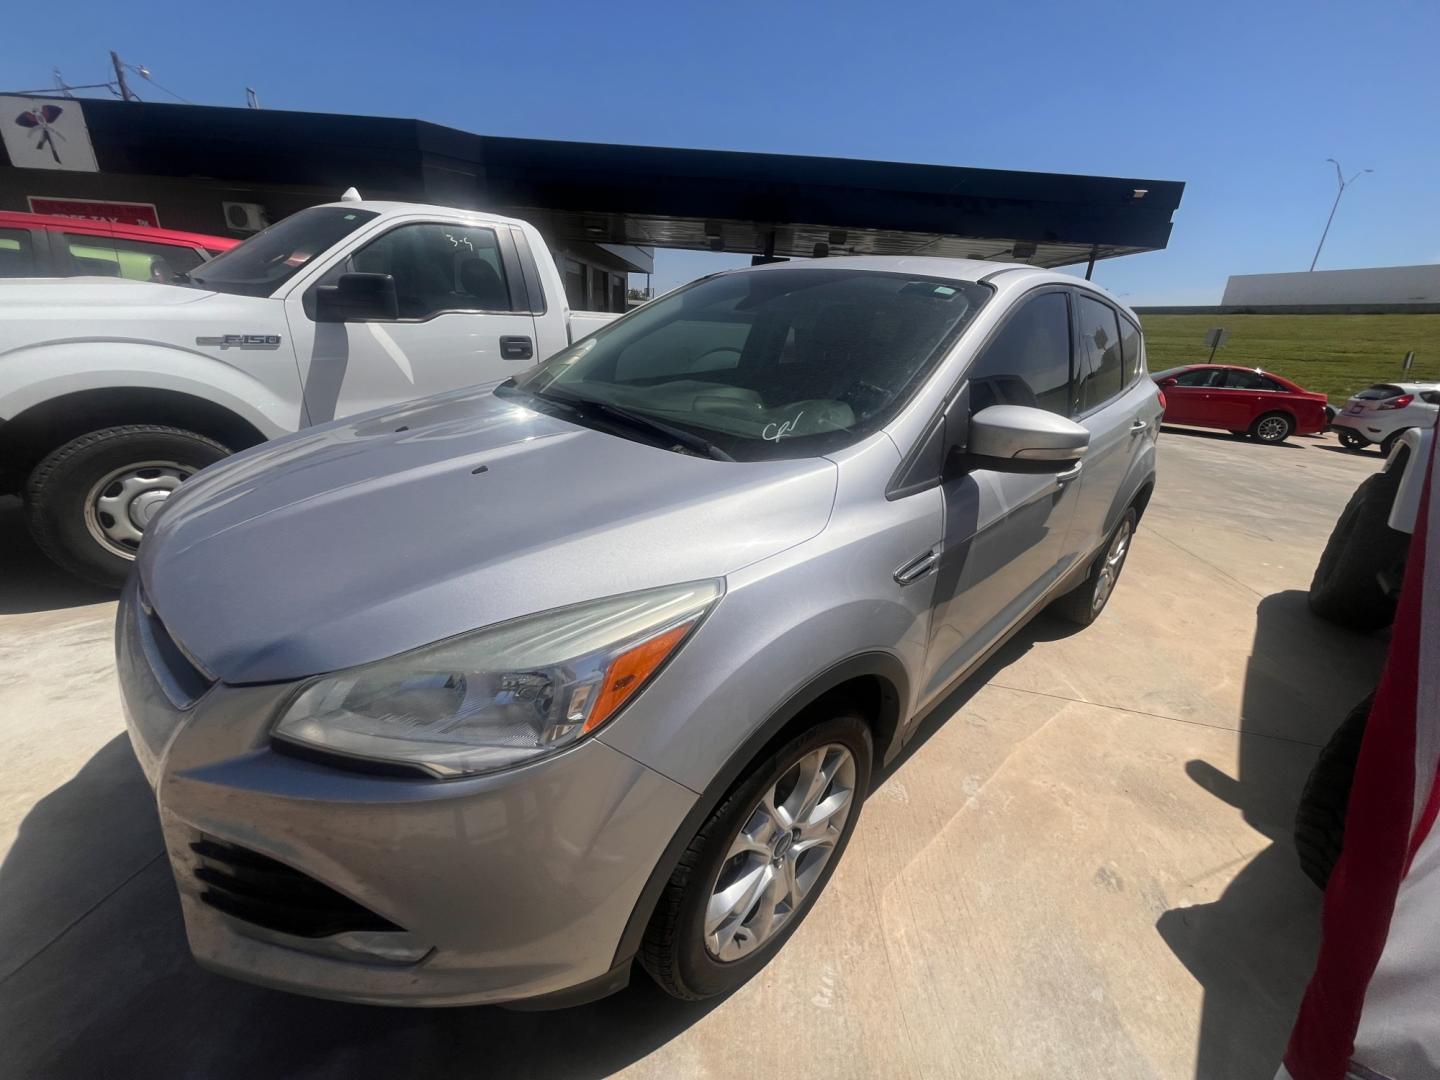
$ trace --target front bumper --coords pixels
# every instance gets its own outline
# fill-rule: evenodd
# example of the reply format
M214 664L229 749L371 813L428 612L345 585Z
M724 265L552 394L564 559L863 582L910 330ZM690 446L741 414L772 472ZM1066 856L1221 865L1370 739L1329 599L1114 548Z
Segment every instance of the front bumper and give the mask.
M187 703L164 668L174 660L156 649L153 618L140 607L133 579L121 599L117 626L117 658L129 737L156 796L192 951L202 966L279 989L358 1002L424 1005L506 1002L552 995L613 977L620 938L648 878L695 794L594 739L532 765L485 777L449 781L359 774L277 753L269 746L268 729L294 685L233 687L217 682ZM234 904L217 906L216 891L232 890L205 854L217 847L255 854L253 889L300 881L300 889L263 896L262 912L321 902L327 896L396 929L367 939L425 952L419 961L355 954L345 932L297 934L285 919L237 917Z

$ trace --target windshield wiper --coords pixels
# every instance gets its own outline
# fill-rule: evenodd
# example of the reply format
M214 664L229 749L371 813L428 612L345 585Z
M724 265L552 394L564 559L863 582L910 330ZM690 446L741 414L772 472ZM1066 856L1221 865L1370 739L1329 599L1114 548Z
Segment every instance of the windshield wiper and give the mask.
M669 425L646 414L636 412L600 399L575 394L531 391L521 391L536 397L566 406L582 414L587 413L598 414L654 436L658 435L702 456L724 461L735 461L731 455L697 434Z

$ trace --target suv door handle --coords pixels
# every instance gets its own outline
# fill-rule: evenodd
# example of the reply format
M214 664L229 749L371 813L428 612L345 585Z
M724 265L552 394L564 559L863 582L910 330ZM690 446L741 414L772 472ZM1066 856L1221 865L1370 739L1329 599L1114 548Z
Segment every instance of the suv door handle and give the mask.
M532 339L526 336L501 336L499 340L501 357L508 360L517 360L532 359L534 354Z
M918 556L895 571L893 575L895 581L903 586L916 582L935 569L939 561L939 552L935 547Z
M1145 430L1149 427L1148 421L1141 419L1137 419L1132 422L1130 429L1131 434L1137 434Z
M1072 480L1079 476L1082 470L1083 462L1076 462L1070 469L1057 473L1054 478L1058 484L1063 484Z

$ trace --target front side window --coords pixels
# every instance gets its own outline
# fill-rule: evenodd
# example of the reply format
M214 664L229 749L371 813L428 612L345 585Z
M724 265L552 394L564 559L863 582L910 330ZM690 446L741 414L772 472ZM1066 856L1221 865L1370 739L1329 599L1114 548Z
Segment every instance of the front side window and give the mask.
M992 405L1009 404L1040 408L1061 415L1067 415L1070 407L1071 342L1069 309L1065 292L1049 292L1024 301L968 370L971 413Z
M1083 414L1102 405L1119 394L1124 387L1124 366L1118 326L1118 318L1114 310L1106 304L1082 295L1079 300L1079 313L1081 345L1088 357L1078 394L1078 412Z
M430 223L402 225L380 236L351 257L347 269L355 272L389 274L394 279L400 318L423 319L445 311L508 311L512 308L494 229Z
M34 257L32 237L28 230L18 229L0 229L0 278L15 278L33 276L37 271Z
M189 274L189 282L206 289L240 295L267 296L338 242L378 215L373 211L331 206L308 208L287 217L206 263L200 273Z
M111 276L133 280L170 283L201 264L203 258L194 250L187 247L138 241L121 238L65 234L66 245L77 273L83 276Z
M737 460L815 456L852 443L882 427L910 397L992 293L985 285L902 274L823 268L799 267L711 276L648 304L499 388L497 393L589 423L577 402L623 411L698 437Z

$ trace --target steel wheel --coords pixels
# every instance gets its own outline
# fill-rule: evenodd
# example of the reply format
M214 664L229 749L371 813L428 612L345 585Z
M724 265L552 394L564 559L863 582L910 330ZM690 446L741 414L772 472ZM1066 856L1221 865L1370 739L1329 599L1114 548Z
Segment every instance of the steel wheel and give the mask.
M85 517L87 529L94 540L108 550L124 558L133 559L146 527L172 492L197 469L172 461L148 461L128 465L110 472L92 486L85 500Z
M810 752L793 765L755 804L731 843L710 891L702 928L707 954L724 963L739 960L774 937L801 905L831 859L855 801L856 763L849 749L833 742Z
M1128 516L1122 520L1116 532L1100 566L1091 602L1092 611L1097 614L1103 609L1114 588L1127 553L1132 534L1131 520Z

